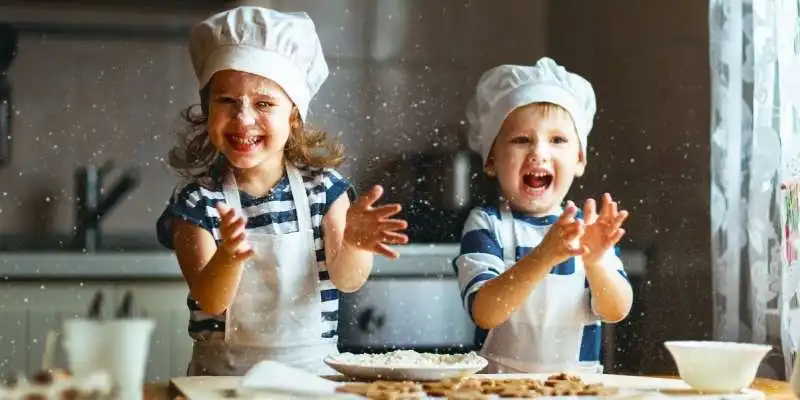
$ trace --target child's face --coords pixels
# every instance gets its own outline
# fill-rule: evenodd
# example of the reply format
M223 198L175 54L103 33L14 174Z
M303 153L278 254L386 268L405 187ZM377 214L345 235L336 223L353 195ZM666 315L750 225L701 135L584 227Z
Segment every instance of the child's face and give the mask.
M513 209L537 216L553 214L559 209L575 177L583 175L585 163L575 126L569 114L559 107L548 104L537 103L521 107L513 111L504 121L486 166L487 173L497 177L502 189L503 194Z
M208 132L212 143L227 159L235 168L248 169L259 166L268 160L282 161L284 147L291 133L290 118L293 108L293 103L281 87L272 80L256 75L238 71L226 70L215 73L212 79L209 99Z

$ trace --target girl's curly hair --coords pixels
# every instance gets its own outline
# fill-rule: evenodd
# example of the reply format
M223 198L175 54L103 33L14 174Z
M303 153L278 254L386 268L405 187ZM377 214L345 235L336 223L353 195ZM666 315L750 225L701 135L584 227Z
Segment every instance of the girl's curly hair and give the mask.
M200 93L201 103L190 106L181 112L181 116L188 124L188 128L178 134L178 144L169 151L168 163L181 177L205 183L209 183L215 179L214 167L218 165L222 156L211 142L207 128L209 106L208 101L211 85L207 85ZM305 125L300 117L298 110L295 106L289 119L292 130L285 147L284 154L288 161L299 167L309 167L317 169L338 167L344 160L344 147L338 140L329 138L324 130L314 129Z

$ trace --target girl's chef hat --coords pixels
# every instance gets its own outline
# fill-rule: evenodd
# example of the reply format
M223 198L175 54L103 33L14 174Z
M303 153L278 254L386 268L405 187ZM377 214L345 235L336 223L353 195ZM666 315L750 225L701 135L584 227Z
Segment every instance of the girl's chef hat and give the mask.
M251 73L271 79L282 87L298 108L301 118L305 121L310 101L328 76L329 72L314 24L307 14L302 12L284 13L262 7L242 6L212 16L194 27L190 35L189 50L193 66L201 88L205 87L215 72L229 69Z
M579 75L569 72L550 58L542 57L535 66L503 65L492 68L482 75L477 86L476 93L467 108L467 117L470 125L469 144L474 151L481 153L484 163L487 161L493 144L506 117L517 108L531 103L542 102L552 103L563 107L572 116L583 152L586 156L587 137L592 127L596 106L595 95L591 84Z

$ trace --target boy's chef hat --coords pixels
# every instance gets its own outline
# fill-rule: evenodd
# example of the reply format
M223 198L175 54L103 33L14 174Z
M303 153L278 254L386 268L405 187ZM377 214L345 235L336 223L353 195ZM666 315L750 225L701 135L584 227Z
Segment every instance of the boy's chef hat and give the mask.
M282 87L298 108L302 119L306 119L309 103L328 76L329 72L314 24L307 14L301 12L285 13L261 7L241 6L212 16L195 26L191 31L189 49L193 66L201 88L205 87L215 72L228 69L251 73L271 79Z
M517 108L531 103L542 102L552 103L562 107L570 114L574 122L584 156L586 155L587 138L592 127L596 106L595 94L591 84L579 75L569 72L550 58L542 57L535 66L503 65L492 68L482 75L477 86L476 93L467 108L467 117L470 125L469 144L474 151L481 153L484 163L487 161L493 144L506 117Z

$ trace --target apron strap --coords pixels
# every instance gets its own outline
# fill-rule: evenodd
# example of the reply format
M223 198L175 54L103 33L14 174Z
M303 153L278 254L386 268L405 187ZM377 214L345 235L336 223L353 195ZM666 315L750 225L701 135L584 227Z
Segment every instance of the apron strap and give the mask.
M501 221L500 222L500 241L503 248L503 254L504 262L508 265L512 265L516 263L516 242L514 232L514 221L512 213L507 205L502 205L500 208Z
M286 169L290 187L297 213L299 231L306 231L312 229L311 218L311 214L308 197L302 178L302 175L299 170L287 162ZM242 212L242 208L238 185L234 175L231 171L226 177L223 184L223 194L227 203L232 207Z
M311 218L311 212L307 194L300 171L292 165L287 162L286 167L287 173L289 180L291 192L294 200L298 221L299 231L307 231L312 229Z
M223 194L226 202L231 208L235 209L240 212L243 211L237 182L234 175L232 171L226 175L223 185Z

